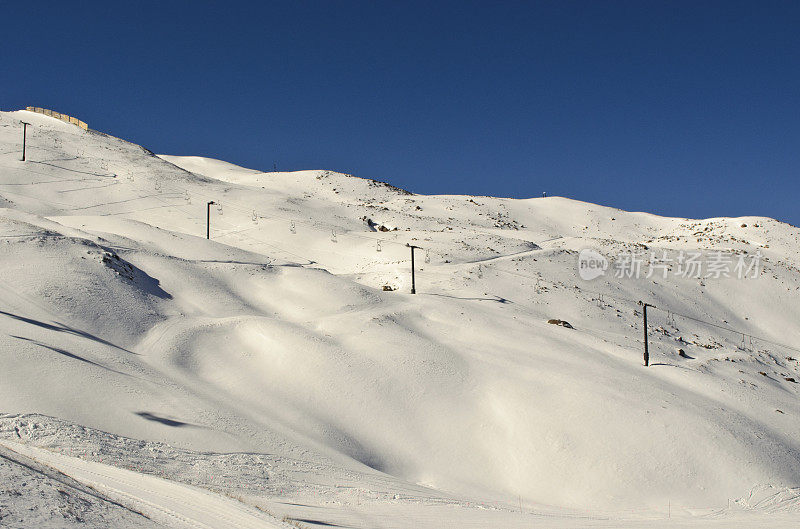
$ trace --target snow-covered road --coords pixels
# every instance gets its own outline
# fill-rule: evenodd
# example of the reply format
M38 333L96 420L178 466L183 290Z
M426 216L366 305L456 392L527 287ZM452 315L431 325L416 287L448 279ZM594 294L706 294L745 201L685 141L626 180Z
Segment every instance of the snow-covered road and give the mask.
M49 466L98 491L107 497L141 513L155 521L170 527L200 529L255 529L289 527L268 514L237 501L212 492L105 464L79 459L43 449L7 441L0 441L0 445Z

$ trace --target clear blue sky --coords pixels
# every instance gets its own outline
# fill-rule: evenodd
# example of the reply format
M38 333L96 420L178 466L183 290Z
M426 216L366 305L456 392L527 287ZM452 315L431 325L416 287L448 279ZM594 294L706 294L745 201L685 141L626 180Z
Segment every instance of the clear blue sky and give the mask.
M80 117L92 127L143 145L158 153L211 156L258 169L331 169L384 180L418 193L476 194L519 197L558 195L634 210L689 217L768 215L800 226L800 1L656 1L446 2L383 1L163 2L4 2L0 7L2 26L0 109L9 110L35 104Z

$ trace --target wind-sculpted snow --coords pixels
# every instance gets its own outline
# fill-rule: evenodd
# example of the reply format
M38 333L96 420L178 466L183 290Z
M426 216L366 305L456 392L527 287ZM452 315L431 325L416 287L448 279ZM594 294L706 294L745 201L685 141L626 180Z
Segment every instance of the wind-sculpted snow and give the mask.
M149 151L118 139L24 112L0 114L0 311L0 412L0 432L5 440L64 453L51 464L102 475L98 487L121 479L132 487L118 503L131 510L153 500L136 495L151 482L80 463L73 458L115 466L229 496L305 528L318 523L356 527L442 527L448 519L463 527L529 527L544 520L554 527L571 527L577 515L585 526L654 527L669 515L699 524L794 525L800 479L800 316L795 299L800 288L799 230L765 218L689 220L626 212L556 197L522 200L482 197L414 195L375 181L329 171L261 172L198 157L153 156ZM637 252L652 266L651 254L723 251L734 262L761 258L758 278L680 276L675 262L665 273L619 276L610 268L590 281L579 278L579 259L586 248L607 258ZM19 161L17 119L30 118L28 162ZM642 366L642 300L648 303L650 367ZM408 244L421 247L416 254L416 295L412 295ZM210 241L206 239L206 214L211 211Z

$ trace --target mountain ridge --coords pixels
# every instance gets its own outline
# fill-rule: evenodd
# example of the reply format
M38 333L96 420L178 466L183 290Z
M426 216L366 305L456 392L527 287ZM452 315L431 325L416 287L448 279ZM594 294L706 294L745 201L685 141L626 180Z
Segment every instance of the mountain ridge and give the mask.
M242 452L303 460L324 481L345 473L362 473L373 494L379 482L395 492L364 503L333 486L318 497L313 480L283 473L286 492L262 491L252 502L319 503L320 497L333 498L349 524L364 513L379 512L406 488L460 501L501 501L501 524L509 524L505 508L523 502L533 511L561 513L565 527L573 508L600 512L639 509L657 517L666 504L722 510L730 498L745 498L754 487L794 492L800 487L800 381L798 309L792 299L800 288L800 229L764 217L681 219L621 210L560 197L518 199L449 195L406 195L392 186L331 171L261 172L199 157L155 156L125 140L63 128L71 126L41 115L30 118L27 162L19 162L17 120L28 113L0 113L0 196L9 207L0 210L0 286L0 410L7 414L0 438L19 439L15 430L31 416L55 447L71 452L86 444L79 427L107 432L109 446L129 439L191 451L202 466L219 454ZM729 277L682 275L678 256L699 253L706 268L716 253L729 260ZM590 249L606 258L608 269L590 282L579 277L581 251ZM652 305L648 323L651 367L642 366L642 300ZM734 277L738 258L760 263L758 278ZM640 277L617 276L626 255L642 260ZM258 466L250 460L232 480L250 484ZM416 246L416 295L411 295L409 243ZM662 258L670 261L649 278L645 272ZM800 501L782 502L781 513L792 513ZM620 526L634 523L628 514L615 514ZM73 424L59 437L54 422ZM547 323L549 319L568 321L573 329ZM214 488L211 477L196 482Z

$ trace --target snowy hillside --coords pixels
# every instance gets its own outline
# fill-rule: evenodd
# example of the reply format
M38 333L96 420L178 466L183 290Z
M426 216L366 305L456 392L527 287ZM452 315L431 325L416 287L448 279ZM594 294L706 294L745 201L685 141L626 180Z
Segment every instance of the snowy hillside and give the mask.
M800 229L766 218L680 219L628 212L558 197L519 200L485 197L416 195L384 183L329 171L261 172L206 158L156 155L138 145L30 112L0 112L0 526L18 527L180 527L657 527L678 522L693 526L796 527L800 514ZM611 260L594 280L581 277L578 264L599 254ZM649 367L645 367L641 300L648 308ZM409 244L416 245L416 294L412 296ZM21 120L28 121L27 161L21 162Z

